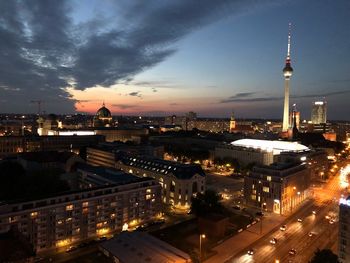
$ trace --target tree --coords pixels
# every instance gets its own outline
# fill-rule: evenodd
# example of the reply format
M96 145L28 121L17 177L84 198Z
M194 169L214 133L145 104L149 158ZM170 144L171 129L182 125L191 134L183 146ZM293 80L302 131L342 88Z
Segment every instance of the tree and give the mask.
M195 214L197 216L202 216L213 213L219 213L219 214L223 213L223 207L221 203L220 204L221 197L216 191L208 189L209 190L206 190L204 194L200 193L197 193L197 195L191 199L191 213Z
M337 255L333 253L330 249L324 249L322 250L318 249L315 253L313 257L310 262L311 263L339 263L339 261Z

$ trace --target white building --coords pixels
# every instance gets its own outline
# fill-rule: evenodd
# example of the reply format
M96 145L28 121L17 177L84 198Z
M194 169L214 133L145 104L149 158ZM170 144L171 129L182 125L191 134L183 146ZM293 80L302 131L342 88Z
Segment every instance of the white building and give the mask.
M241 139L230 143L231 144L224 144L220 145L215 148L215 158L228 158L237 159L241 165L246 165L250 163L254 163L259 164L268 165L276 161L276 156L283 152L297 152L297 153L309 151L309 148L303 145L296 142L281 141L275 140L268 140L246 139Z

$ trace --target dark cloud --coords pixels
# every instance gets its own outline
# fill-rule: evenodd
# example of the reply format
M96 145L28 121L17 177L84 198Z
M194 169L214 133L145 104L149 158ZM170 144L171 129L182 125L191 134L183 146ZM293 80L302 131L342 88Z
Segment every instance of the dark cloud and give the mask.
M137 92L132 92L127 95L137 97L142 97L140 91L135 91Z
M285 98L283 97L263 97L247 98L243 98L252 95L256 93L239 93L233 96L232 96L228 99L221 100L220 103L242 102L249 102L247 103L254 102L260 102L277 101L282 100ZM306 98L316 98L314 99L321 98L325 98L334 96L339 95L346 94L350 93L350 90L344 90L342 91L335 91L331 92L319 93L300 95L293 95L289 97L294 98L301 99ZM250 94L241 96L243 95L237 96L240 94Z
M130 109L138 107L136 105L126 104L112 104L112 107L117 107L121 109Z
M0 86L3 87L0 96L1 101L8 101L2 104L2 111L28 112L28 107L32 112L34 107L29 104L31 99L50 101L47 105L47 110L54 112L71 112L75 110L74 106L76 102L66 90L67 87L81 90L98 85L105 87L124 81L129 83L135 75L163 61L173 54L176 50L174 43L195 30L229 15L239 14L249 10L257 5L256 1L202 0L204 1L190 0L159 1L155 0L145 1L115 1L115 5L121 6L115 20L98 15L93 19L76 24L72 18L76 7L72 1L64 0L34 0L30 1L19 0L15 1L0 1ZM161 88L159 83L155 88Z
M230 97L230 99L234 99L241 98L249 97L257 93L255 92L247 92L243 93L238 93Z

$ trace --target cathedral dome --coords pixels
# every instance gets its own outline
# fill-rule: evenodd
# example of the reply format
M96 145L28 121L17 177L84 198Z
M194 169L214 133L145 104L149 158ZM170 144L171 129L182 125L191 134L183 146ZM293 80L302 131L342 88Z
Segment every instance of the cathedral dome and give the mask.
M96 116L96 117L101 118L111 118L111 113L109 109L108 109L104 106L103 106L97 111Z

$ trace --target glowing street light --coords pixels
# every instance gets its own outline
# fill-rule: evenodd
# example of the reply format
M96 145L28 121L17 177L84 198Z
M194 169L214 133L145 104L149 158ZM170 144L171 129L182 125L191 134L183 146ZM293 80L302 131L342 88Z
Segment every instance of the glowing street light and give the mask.
M200 234L199 237L199 262L201 262L202 254L202 239L205 239L206 238L205 234Z

